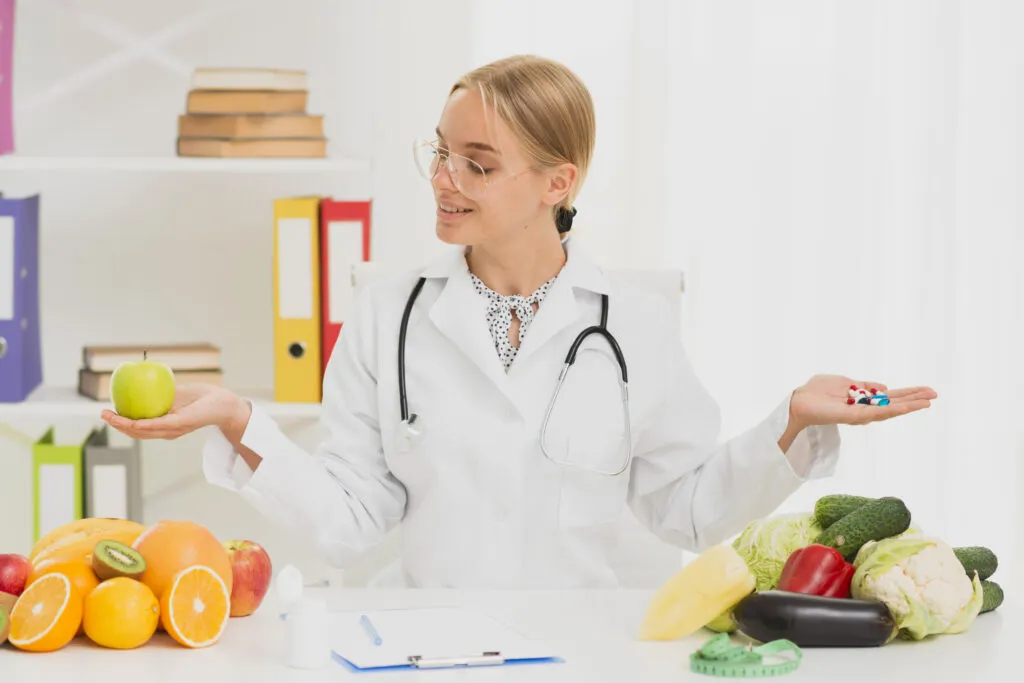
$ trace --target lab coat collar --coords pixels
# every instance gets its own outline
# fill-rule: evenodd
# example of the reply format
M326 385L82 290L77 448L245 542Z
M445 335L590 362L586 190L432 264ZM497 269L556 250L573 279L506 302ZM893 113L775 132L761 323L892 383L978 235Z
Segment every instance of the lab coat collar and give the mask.
M429 317L437 327L522 413L531 407L520 403L531 400L528 395L516 396L511 378L529 358L562 330L577 323L580 315L576 290L581 289L600 294L609 294L610 285L607 275L594 263L580 246L568 238L563 240L567 253L567 261L534 318L529 334L523 342L509 374L505 372L494 346L486 321L487 300L477 293L470 279L465 247L453 248L420 272L424 278L445 280L442 290L429 312Z
M584 248L570 237L565 237L562 242L567 254L566 264L558 277L558 282L566 282L570 287L583 289L601 294L610 294L610 284L607 275L590 257ZM454 276L468 274L468 265L466 261L466 248L461 246L447 251L421 271L422 276L429 279L446 279Z

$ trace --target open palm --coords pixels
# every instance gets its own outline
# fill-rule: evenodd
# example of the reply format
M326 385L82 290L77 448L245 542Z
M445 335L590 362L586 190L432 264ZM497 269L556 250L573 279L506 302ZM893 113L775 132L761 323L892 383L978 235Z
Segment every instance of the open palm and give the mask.
M174 439L206 426L223 424L234 416L238 403L238 397L229 391L217 386L197 383L178 386L171 410L165 415L158 418L137 420L124 417L109 409L102 411L101 417L114 428L131 437L139 439Z
M809 426L816 425L841 424L860 425L893 418L930 407L931 401L938 396L931 387L919 386L889 390L886 385L878 382L860 381L840 375L816 375L794 392L791 402L791 413L801 424ZM848 391L852 385L868 390L875 389L889 397L890 403L884 406L857 404L848 405Z

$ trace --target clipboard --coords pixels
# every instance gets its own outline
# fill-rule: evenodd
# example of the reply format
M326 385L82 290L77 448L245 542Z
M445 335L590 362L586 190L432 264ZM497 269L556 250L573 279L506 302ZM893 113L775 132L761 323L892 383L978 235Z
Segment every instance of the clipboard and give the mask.
M435 669L553 663L564 662L544 642L529 639L502 622L476 609L457 607L331 612L331 646L333 659L352 672L395 670ZM361 620L365 614L380 637L379 646L367 633Z

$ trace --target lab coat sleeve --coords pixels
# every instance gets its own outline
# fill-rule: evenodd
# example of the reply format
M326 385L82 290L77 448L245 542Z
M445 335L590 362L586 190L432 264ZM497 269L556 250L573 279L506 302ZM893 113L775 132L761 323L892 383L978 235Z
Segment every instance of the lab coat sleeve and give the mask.
M836 425L816 426L803 430L785 454L777 443L788 427L791 395L784 398L762 421L731 439L720 443L720 409L693 371L681 344L675 339L669 343L670 372L666 373L666 399L638 435L629 488L629 502L636 516L661 540L698 553L740 532L749 522L771 514L806 481L833 475L839 454L840 438Z
M340 567L377 542L403 518L407 492L386 466L378 422L376 372L376 344L369 292L364 292L353 315L346 321L326 369L323 388L322 420L329 433L311 455L293 442L258 404L253 404L251 416L240 442L263 459L252 472L219 430L214 431L204 446L203 465L207 481L238 493L268 519L310 542L330 564Z

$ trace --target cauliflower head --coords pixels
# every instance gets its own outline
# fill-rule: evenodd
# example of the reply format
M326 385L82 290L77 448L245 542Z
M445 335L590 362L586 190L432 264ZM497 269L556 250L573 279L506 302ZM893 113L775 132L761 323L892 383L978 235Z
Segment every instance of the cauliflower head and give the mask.
M851 597L882 602L888 607L904 638L919 640L934 634L950 634L964 632L979 614L983 598L981 582L977 575L969 577L950 546L939 539L919 535L891 537L877 542L868 542L859 551L854 561L855 571L851 584Z

